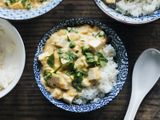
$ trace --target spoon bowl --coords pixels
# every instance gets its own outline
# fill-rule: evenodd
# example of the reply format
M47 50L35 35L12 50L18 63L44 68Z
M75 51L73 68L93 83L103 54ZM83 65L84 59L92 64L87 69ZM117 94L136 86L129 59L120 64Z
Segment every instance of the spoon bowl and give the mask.
M136 113L140 105L140 104L144 98L147 94L152 88L158 80L160 76L160 51L159 51L155 49L151 48L146 50L140 55L140 56L136 62L133 70L132 81L132 90L130 102L126 115L124 119L125 120L134 120Z

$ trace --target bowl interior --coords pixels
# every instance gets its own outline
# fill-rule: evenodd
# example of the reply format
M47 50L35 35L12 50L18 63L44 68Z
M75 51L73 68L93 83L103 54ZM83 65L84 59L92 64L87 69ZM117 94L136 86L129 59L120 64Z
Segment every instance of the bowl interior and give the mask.
M112 99L116 97L119 92L122 88L123 84L124 84L127 77L128 71L128 59L126 50L122 42L115 32L111 29L105 25L97 21L93 20L84 19L80 18L81 19L71 19L61 23L58 25L54 27L45 34L40 41L40 42L36 51L35 57L34 59L34 63L33 67L36 81L41 91L46 98L52 103L56 105L56 106L68 111L75 112L88 112L99 108L109 103ZM84 104L80 105L70 105L63 102L55 99L51 96L49 92L47 92L41 82L40 77L40 72L41 66L39 62L38 61L38 55L42 53L46 40L50 37L51 34L62 28L68 27L68 26L72 27L73 26L83 25L85 24L94 25L100 27L107 35L111 43L115 49L117 53L116 60L118 64L118 69L120 72L117 79L116 84L110 93L107 94L106 97L95 103Z
M0 8L0 17L3 18L11 20L25 20L37 17L46 13L57 6L59 4L61 4L59 3L63 1L61 0L49 0L48 2L37 8L36 8L29 10L19 10L21 9L17 10L4 8Z
M138 17L128 16L124 15L109 7L102 1L104 0L94 0L98 7L106 14L112 18L123 23L134 24L143 24L151 22L156 20L160 18L160 9L155 11L151 14L143 16Z
M10 92L15 86L18 82L22 74L24 68L25 62L25 50L23 42L21 37L18 32L10 23L5 20L0 19L0 28L3 32L3 35L1 35L1 40L6 40L4 41L5 42L1 41L2 44L5 43L4 46L4 47L8 48L6 47L9 45L7 44L12 42L14 45L14 49L15 47L14 51L15 51L9 61L11 61L7 64L10 65L12 64L16 66L14 73L15 77L14 77L12 82L9 85L9 86L1 91L0 92L0 98L4 96Z

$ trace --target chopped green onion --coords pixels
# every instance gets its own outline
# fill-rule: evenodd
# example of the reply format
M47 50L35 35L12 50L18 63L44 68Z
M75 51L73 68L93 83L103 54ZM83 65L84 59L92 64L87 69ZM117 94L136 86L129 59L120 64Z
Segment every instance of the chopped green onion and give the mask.
M47 63L52 69L54 66L54 55L52 54L48 57L47 62Z
M71 41L69 45L70 48L74 48L76 46L75 42Z

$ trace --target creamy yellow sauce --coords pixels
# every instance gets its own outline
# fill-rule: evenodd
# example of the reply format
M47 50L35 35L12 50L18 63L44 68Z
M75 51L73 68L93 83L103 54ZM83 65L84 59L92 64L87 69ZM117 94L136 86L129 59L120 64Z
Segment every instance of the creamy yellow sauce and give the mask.
M107 43L107 38L105 34L102 30L97 27L88 25L82 25L84 26L72 27L68 27L60 30L52 34L46 43L42 54L40 56L39 54L39 59L42 65L41 72L41 80L46 89L50 92L53 97L57 99L61 99L67 102L68 103L72 103L74 99L78 97L81 92L83 88L92 87L99 83L97 82L101 79L100 72L100 68L106 64L107 63L107 59L103 56L103 49Z
M28 9L40 7L43 3L47 1L48 0L0 0L0 7L8 8L13 9Z

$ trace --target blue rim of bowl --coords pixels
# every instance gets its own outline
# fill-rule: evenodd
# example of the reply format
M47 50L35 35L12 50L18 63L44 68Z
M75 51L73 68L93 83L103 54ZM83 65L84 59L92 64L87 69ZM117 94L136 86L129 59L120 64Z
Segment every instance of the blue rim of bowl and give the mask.
M101 0L94 0L98 7L106 14L112 18L120 22L129 24L133 24L137 25L140 24L144 24L152 22L159 19L160 17L160 9L155 11L151 14L143 16L138 17L126 16L120 13L119 13L115 10L109 7Z
M0 8L0 17L5 19L12 20L26 20L34 18L42 15L48 12L52 9L54 8L62 2L62 0L51 0L45 3L41 6L40 7L29 10L22 10L24 9L20 10L21 9L17 10L5 8Z
M51 28L42 38L39 43L35 55L33 64L33 68L36 81L42 93L51 103L64 110L72 112L79 112L77 113L85 112L89 112L100 108L112 101L118 94L122 88L127 78L128 72L128 56L124 45L123 44L123 43L116 33L110 28L100 22L96 20L86 19L82 18L78 18L76 19L72 19L62 22L56 26ZM52 34L58 30L70 26L70 27L74 26L85 25L83 24L94 25L92 26L97 26L103 30L105 30L104 31L108 37L110 39L111 43L116 50L117 53L118 69L120 72L117 77L117 81L111 92L109 93L103 98L97 102L96 103L92 103L79 105L70 105L58 100L54 99L49 92L47 92L45 88L41 82L40 77L40 68L41 66L39 62L38 61L38 56L42 53L43 49L44 46L47 40L50 36Z

